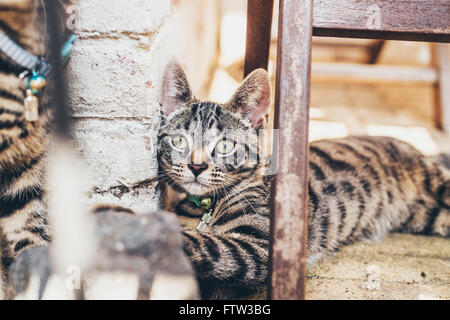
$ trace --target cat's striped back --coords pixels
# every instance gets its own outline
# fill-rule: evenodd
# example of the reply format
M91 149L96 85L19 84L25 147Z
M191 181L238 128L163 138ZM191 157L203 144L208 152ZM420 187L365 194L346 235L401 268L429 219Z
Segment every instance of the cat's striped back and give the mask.
M316 261L323 253L336 250L340 245L362 239L380 239L388 232L395 230L419 234L450 236L450 176L448 170L423 155L409 144L387 137L349 137L342 139L324 140L312 143L310 147L310 157L308 255L309 262Z

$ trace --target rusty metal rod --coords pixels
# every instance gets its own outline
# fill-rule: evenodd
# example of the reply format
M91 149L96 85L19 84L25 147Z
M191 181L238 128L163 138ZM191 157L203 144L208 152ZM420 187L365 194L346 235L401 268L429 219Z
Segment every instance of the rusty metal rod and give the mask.
M279 137L278 146L276 150L278 158L278 171L274 181L272 199L271 244L271 271L269 279L269 299L305 299L307 227L307 183L308 161L308 142L311 54L313 0L280 0L277 58L277 70L275 94L275 129L279 129Z
M273 0L248 0L247 3L246 51L245 56L244 77L257 68L262 68L267 70L268 66L271 32L273 8Z
M66 83L65 74L62 61L61 60L61 49L64 41L65 29L64 21L60 16L60 11L58 8L60 5L57 0L46 0L44 2L47 15L47 25L50 63L52 66L52 72L50 78L49 99L53 108L54 122L54 132L56 137L70 140L71 126L72 123L70 113L70 108L66 101Z

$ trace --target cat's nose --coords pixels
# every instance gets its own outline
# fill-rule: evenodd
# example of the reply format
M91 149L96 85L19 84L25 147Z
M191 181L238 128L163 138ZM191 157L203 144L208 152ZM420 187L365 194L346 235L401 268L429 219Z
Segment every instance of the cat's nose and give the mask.
M200 164L188 164L188 167L196 177L202 173L202 172L208 168L208 165L204 162Z

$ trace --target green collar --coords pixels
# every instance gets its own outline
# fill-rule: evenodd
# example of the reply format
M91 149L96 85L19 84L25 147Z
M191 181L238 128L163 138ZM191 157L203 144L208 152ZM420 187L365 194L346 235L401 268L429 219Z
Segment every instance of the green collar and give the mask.
M187 199L191 202L195 204L197 207L201 208L205 211L209 211L212 207L212 202L213 202L211 197L200 198L196 196L192 195L188 195Z

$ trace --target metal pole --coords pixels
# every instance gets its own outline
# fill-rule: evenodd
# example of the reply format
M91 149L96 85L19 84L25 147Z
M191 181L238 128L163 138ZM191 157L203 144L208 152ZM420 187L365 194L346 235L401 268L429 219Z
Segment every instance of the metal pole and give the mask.
M50 55L50 63L52 66L51 78L49 82L51 85L49 88L49 99L53 107L54 123L54 134L63 140L70 139L71 125L70 111L66 101L66 87L63 66L61 59L61 50L63 42L65 26L61 23L63 20L59 15L57 5L59 7L58 0L44 0L47 17L48 42Z
M66 81L62 58L62 46L65 39L65 30L62 8L58 0L45 0L45 7L47 18L48 41L50 61L52 68L49 84L49 101L52 108L54 118L52 123L54 142L48 156L47 178L49 191L48 208L49 220L53 233L53 240L50 253L52 262L53 272L62 277L67 271L69 266L77 266L83 274L91 269L94 263L97 244L93 235L95 228L89 214L82 204L83 196L81 179L82 175L76 153L73 144L71 111L66 99ZM73 298L78 299L83 299L83 283L81 287L73 289ZM67 292L67 288L59 288L63 292Z
M269 299L305 299L307 220L307 187L308 153L309 102L311 57L312 21L313 0L280 0L277 59L277 70L275 98L275 129L279 129L278 158L278 172L274 182L272 199L271 244L271 272L269 280Z
M267 70L268 66L269 55L271 35L271 31L273 10L273 0L248 0L247 3L246 51L245 56L244 77L246 77L249 73L258 68L262 68Z

